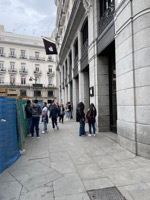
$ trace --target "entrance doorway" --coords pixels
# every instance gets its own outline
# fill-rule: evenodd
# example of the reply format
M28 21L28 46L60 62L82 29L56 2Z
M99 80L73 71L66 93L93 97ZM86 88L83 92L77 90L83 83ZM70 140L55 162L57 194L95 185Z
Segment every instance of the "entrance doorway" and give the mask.
M116 133L117 133L117 106L116 89L116 73L115 60L115 56L116 55L112 54L111 55L110 54L108 59L109 67L109 92L110 108L110 131Z

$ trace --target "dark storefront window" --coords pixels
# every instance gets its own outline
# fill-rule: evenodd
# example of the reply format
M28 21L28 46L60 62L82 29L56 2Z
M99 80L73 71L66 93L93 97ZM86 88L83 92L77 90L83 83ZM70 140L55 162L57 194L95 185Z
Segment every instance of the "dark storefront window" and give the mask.
M53 91L48 91L48 97L52 97L53 95Z
M26 90L20 90L20 96L26 96Z
M34 92L34 96L35 96L38 97L36 96L41 97L41 91L37 91L39 90L35 91Z

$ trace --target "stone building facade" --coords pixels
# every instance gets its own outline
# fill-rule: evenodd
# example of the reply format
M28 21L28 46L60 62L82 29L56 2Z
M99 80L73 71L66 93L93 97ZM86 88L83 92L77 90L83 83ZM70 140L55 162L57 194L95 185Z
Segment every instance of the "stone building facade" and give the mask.
M57 28L56 40L58 47L59 55L57 68L60 77L59 84L59 98L64 104L68 101L72 102L74 111L78 102L83 101L87 110L89 103L95 103L98 112L97 121L98 132L108 132L117 133L118 142L125 148L138 155L150 158L150 68L150 41L149 37L150 27L150 0L143 1L137 0L69 0L55 0L57 8L57 18L56 22Z
M43 43L42 38L35 37L16 34L14 33L5 32L3 26L0 26L0 96L8 96L18 98L26 98L33 99L37 98L40 102L44 101L48 102L53 100L58 101L58 91L56 83L56 55L51 56L47 56L45 52L44 44Z

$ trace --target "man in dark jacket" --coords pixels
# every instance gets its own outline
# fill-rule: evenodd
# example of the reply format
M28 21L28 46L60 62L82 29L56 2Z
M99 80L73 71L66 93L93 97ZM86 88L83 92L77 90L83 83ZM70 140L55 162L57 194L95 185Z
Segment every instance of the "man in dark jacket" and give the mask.
M31 132L32 117L32 113L31 102L30 100L27 100L27 103L25 107L26 120L27 126L27 134L28 136Z
M40 139L39 134L39 126L40 116L42 112L41 108L38 104L38 100L34 100L34 103L31 105L32 109L32 118L31 133L33 138L34 136L34 127L35 127L37 140L39 137Z
M57 108L55 103L54 103L50 113L50 115L52 122L53 129L54 129L56 124L56 126L58 131L59 128L57 124L57 118L59 113L59 109Z

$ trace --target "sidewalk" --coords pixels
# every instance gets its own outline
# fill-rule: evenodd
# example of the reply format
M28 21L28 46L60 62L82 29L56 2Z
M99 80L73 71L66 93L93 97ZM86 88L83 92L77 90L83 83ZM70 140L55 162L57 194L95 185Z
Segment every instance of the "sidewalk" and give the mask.
M122 148L113 140L108 138L106 133L97 133L96 137L79 137L78 135L79 124L73 121L65 121L64 125L59 123L60 130L53 130L50 122L48 125L48 133L40 135L40 139L32 138L28 137L25 144L26 154L21 156L17 162L0 175L0 200L85 200L96 199L121 200L125 198L117 198L116 196L105 198L116 187L127 200L150 200L150 160L138 157ZM106 190L99 190L97 194L92 192L96 192L97 189L105 189ZM94 196L95 195L101 195L101 198ZM93 197L89 197L88 193L93 195ZM40 127L41 131L43 127L41 123ZM106 192L107 194L103 194L100 192ZM85 129L88 130L87 124Z

